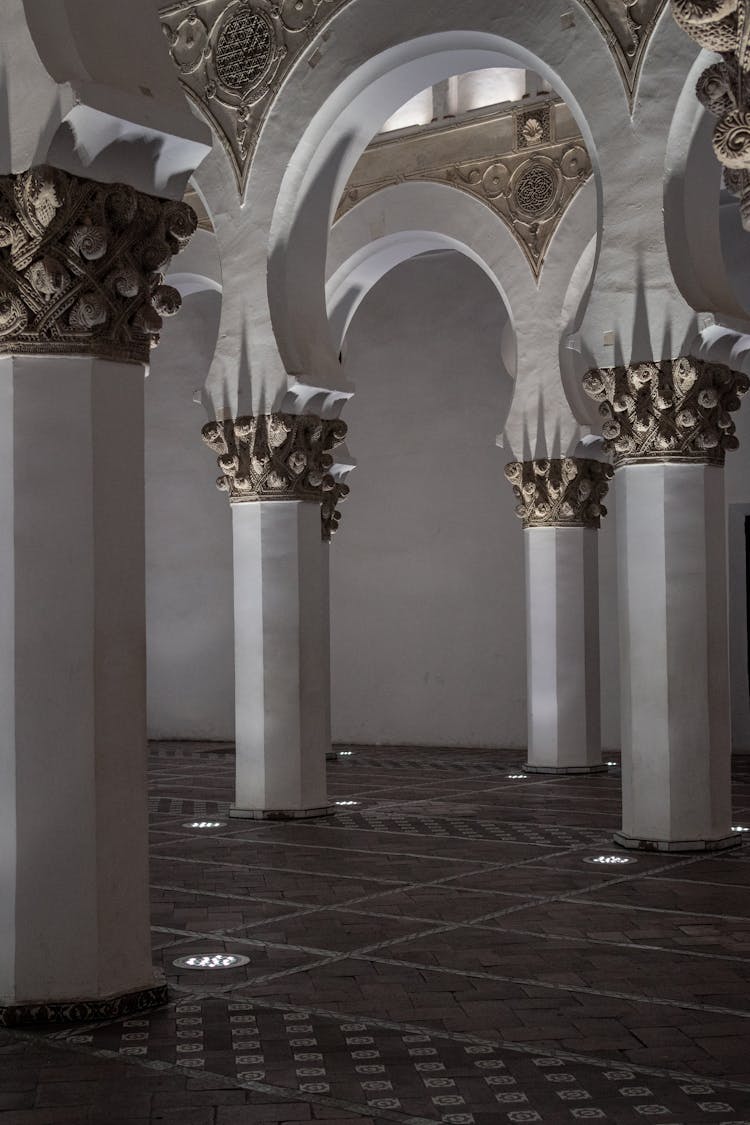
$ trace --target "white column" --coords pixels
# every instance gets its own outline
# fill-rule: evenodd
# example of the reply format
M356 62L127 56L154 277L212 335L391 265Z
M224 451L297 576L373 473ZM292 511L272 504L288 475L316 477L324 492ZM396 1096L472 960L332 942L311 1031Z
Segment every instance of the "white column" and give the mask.
M722 466L672 463L627 465L616 471L620 606L623 746L623 830L615 839L626 846L665 850L715 849L740 843L741 837L731 834L731 758L727 627L724 474Z
M128 993L149 992L158 984L151 962L148 900L144 571L143 367L86 358L0 358L0 1006L11 1021L15 1006L99 1000Z
M526 575L527 650L529 758L526 768L532 772L565 773L586 773L607 769L601 762L598 595L598 531L590 527L534 527L524 530Z
M236 799L230 815L255 819L315 817L334 811L328 802L326 784L326 753L330 748L330 653L328 545L322 541L320 503L296 500L272 501L232 502L234 554L236 729Z

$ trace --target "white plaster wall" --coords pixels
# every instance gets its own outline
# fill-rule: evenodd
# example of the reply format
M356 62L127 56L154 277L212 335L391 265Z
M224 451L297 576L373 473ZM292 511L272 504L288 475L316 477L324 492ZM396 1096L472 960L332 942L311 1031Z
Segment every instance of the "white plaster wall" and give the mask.
M733 749L750 753L750 687L748 683L747 628L747 602L746 591L744 518L750 515L750 402L746 399L738 414L733 415L736 422L740 448L726 457L726 487L728 511L728 570L729 632Z
M146 386L146 530L149 732L151 738L232 739L234 734L233 608L231 512L225 497L214 488L217 472L214 456L201 442L200 430L206 419L203 409L192 401L195 391L202 387L211 359L220 315L220 294L205 290L186 297L180 315L166 322Z
M344 346L344 375L356 392L345 414L350 427L348 446L358 464L341 529L331 548L333 742L514 747L526 746L526 713L523 542L512 493L502 473L508 455L494 445L508 408L512 384L501 363L501 338L506 315L495 286L475 264L455 252L438 252L400 265L375 286L356 313Z

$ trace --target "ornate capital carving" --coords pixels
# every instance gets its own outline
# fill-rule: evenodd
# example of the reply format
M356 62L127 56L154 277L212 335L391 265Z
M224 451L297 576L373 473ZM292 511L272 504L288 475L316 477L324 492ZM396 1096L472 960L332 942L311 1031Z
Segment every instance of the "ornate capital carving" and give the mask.
M349 487L329 473L334 463L330 451L344 440L348 428L342 420L323 420L316 416L274 413L268 415L240 417L234 420L209 422L202 430L203 441L218 454L218 465L222 475L217 479L217 488L227 493L231 503L293 500L314 501L322 504L323 539L329 540L336 530L341 518L336 506L348 495Z
M602 433L607 451L613 456L615 467L628 464L672 461L723 465L726 451L737 448L739 444L730 414L739 408L741 397L747 392L750 382L745 375L720 364L710 363L690 357L680 357L676 359L589 371L584 379L584 390L597 402L603 419Z
M608 513L602 502L607 493L613 472L612 465L595 460L569 457L558 459L547 459L510 463L505 468L505 474L519 502L515 513L522 519L524 528L555 527L586 527L596 529L600 526L600 519Z
M157 344L163 317L175 314L181 305L180 293L164 283L163 273L173 256L186 245L196 226L195 215L186 204L148 196L122 184L105 184L89 181L48 166L39 166L23 173L0 176L0 354L75 354L128 362L148 362L150 349Z
M747 20L745 0L671 0L673 16L678 25L700 46L723 56L722 60L712 64L701 74L696 87L697 97L704 107L718 119L714 130L713 145L716 156L725 169L726 188L741 199L740 212L744 228L750 230L750 50L745 24Z

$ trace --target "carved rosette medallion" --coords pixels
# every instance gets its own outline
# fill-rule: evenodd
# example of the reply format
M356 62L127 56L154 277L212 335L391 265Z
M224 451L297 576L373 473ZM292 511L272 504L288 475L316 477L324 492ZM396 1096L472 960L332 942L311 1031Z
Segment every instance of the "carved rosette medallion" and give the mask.
M488 157L481 160L444 159L449 146L440 144L438 130L423 134L419 149L415 149L408 138L384 138L370 145L367 158L354 169L337 210L336 221L359 203L378 192L400 183L427 182L450 185L478 199L503 221L518 243L536 279L541 275L547 250L573 199L592 175L592 164L581 135L555 141L558 103L541 103L510 115L505 112L472 129L475 134L470 143L476 144L476 129L486 129ZM454 139L453 151L461 145L460 131L455 127L444 135ZM509 133L506 146L497 143L503 133ZM386 173L377 176L379 157ZM397 163L400 171L392 172Z
M741 398L750 386L748 377L721 364L709 363L689 356L672 360L590 370L584 378L584 389L598 404L603 421L602 435L616 467L631 464L674 462L723 465L726 452L739 446L730 414L739 408Z
M162 27L168 43L171 56L187 93L210 119L229 156L242 192L262 124L283 81L298 56L347 0L179 0L161 7Z
M179 311L181 295L165 283L163 275L173 255L185 246L196 228L196 216L187 204L151 197L122 184L99 184L44 165L20 174L0 176L0 354L75 354L128 362L148 363L150 349L157 344L163 318Z
M234 420L210 422L202 428L203 441L218 455L218 464L221 474L217 481L218 489L227 493L231 503L296 500L317 502L322 504L323 539L329 540L341 519L337 506L349 494L349 488L330 474L334 461L330 451L344 440L348 428L342 420L321 420L318 416L274 413L267 415L240 417Z
M557 459L545 459L509 463L505 468L505 474L519 502L515 512L523 522L523 528L578 527L599 529L601 517L606 516L607 510L602 503L608 491L613 469L610 464L589 459L568 457Z
M727 189L740 199L740 212L744 229L750 230L750 25L746 0L672 0L672 13L678 25L700 46L723 55L722 60L711 65L701 74L696 87L697 97L704 107L718 119L714 130L713 145L716 156L724 168L724 179Z

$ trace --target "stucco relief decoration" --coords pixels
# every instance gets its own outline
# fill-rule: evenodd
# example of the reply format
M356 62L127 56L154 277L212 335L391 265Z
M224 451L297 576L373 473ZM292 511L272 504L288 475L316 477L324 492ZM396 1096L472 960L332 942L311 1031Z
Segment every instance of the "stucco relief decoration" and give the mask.
M659 19L670 0L579 0L605 37L623 83L631 110L634 105L641 70L650 39Z
M211 119L230 157L241 190L244 186L262 121L285 76L295 59L336 11L349 0L182 0L161 8L161 19L171 56L188 94Z
M588 395L598 403L603 422L602 435L616 467L629 464L672 461L723 465L726 452L737 448L739 444L730 414L739 409L741 398L750 386L748 377L721 364L709 363L689 356L672 360L590 370L584 378L584 387Z
M555 139L554 134L555 118L550 105L541 104L529 109L522 109L514 111L514 117L516 148L521 150L543 144L549 144Z
M505 222L521 247L535 278L540 276L548 247L573 198L592 174L592 164L581 137L559 143L524 147L518 152L504 150L481 161L473 160L428 165L374 180L359 179L356 168L337 211L337 220L359 202L380 190L398 183L424 181L449 184L478 198Z
M718 119L714 130L713 143L715 152L724 169L724 178L727 189L740 198L740 211L744 229L750 230L750 8L744 0L672 0L672 12L677 24L702 47L720 54L722 58L704 71L697 83L696 93L703 106Z
M275 414L240 417L234 420L210 422L202 428L203 441L218 454L217 462L221 473L216 486L227 494L232 503L245 502L296 500L319 502L322 506L323 538L329 539L338 526L340 515L337 506L350 491L330 473L334 463L331 451L344 440L347 430L346 424L339 420L323 420L314 415Z
M0 176L0 354L77 354L147 364L151 347L157 345L163 317L177 313L182 299L176 290L164 284L163 274L174 255L185 246L196 228L196 216L187 204L150 197L122 184L99 184L43 165L20 174Z
M524 529L546 527L577 527L598 528L607 511L603 504L614 469L610 464L589 459L568 457L509 463L505 468L505 476L511 484L518 502L516 513L522 521Z

